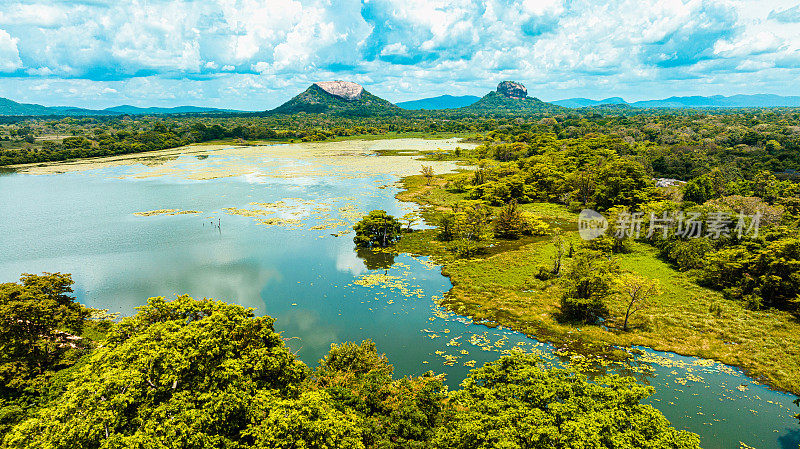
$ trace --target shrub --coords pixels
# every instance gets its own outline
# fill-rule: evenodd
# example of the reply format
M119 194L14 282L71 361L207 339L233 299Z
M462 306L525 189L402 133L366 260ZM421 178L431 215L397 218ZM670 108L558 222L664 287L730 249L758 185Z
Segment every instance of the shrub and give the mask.
M547 235L551 233L550 227L547 223L536 216L528 212L522 212L522 217L525 222L527 227L527 231L530 235L537 236L543 236Z
M438 231L437 236L439 240L444 241L452 241L455 237L456 229L456 217L454 213L445 213L440 219L438 223Z
M496 237L507 239L517 239L523 235L528 233L528 224L519 210L516 201L513 200L500 209L494 219L492 224L494 233Z
M699 239L676 240L669 248L667 252L667 257L675 263L681 271L700 268L704 265L704 256L713 249L711 243L706 239Z
M460 238L451 242L449 249L455 253L459 257L470 257L476 255L486 253L486 247L478 241L464 238Z
M596 296L592 296L588 298L583 298L568 296L561 297L561 312L564 318L569 321L573 321L582 323L593 324L597 322L599 318L606 317L609 313L608 309L604 302L603 298Z
M542 264L541 264L536 267L536 272L534 275L535 278L542 281L546 281L551 279L556 275L554 275L552 267Z

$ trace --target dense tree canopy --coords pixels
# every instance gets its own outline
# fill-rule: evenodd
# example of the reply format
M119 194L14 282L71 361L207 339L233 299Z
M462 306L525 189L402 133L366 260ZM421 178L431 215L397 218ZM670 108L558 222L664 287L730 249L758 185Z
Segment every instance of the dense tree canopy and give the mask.
M627 378L611 377L594 383L571 371L543 369L536 358L521 354L510 355L475 371L456 392L448 392L439 376L429 373L419 377L393 378L393 368L372 342L335 344L313 372L295 357L273 329L273 318L254 316L252 310L214 300L195 300L184 295L172 301L152 297L135 315L114 325L105 342L71 373L64 392L5 434L4 448L102 448L106 447L191 448L427 448L554 447L641 448L697 448L697 436L674 430L657 410L640 402L652 391Z
M640 402L654 392L652 388L639 385L630 378L611 376L589 383L585 377L567 370L541 368L539 360L518 353L485 365L473 371L462 384L461 389L451 394L452 407L448 412L449 426L440 427L433 445L439 448L479 449L505 448L509 449L554 448L699 448L698 436L687 432L674 430L659 411Z
M106 343L91 354L87 363L76 372L62 397L16 428L6 439L9 447L248 447L260 441L243 433L258 434L257 429L264 421L254 419L264 413L259 408L280 400L299 397L299 385L307 375L306 369L285 347L281 338L272 328L273 321L270 317L255 318L250 310L210 300L196 301L184 296L168 303L162 298L151 298L135 317L125 319L113 329Z

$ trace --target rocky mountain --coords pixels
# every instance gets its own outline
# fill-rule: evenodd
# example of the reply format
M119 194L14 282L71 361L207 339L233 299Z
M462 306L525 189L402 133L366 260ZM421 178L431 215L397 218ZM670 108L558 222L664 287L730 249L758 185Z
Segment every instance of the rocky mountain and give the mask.
M312 113L321 113L362 116L367 115L383 115L402 111L399 107L366 91L362 86L356 83L344 81L315 82L303 92L269 112L283 114L292 114L301 112Z
M471 95L458 96L444 95L440 96L396 103L396 105L404 109L411 110L418 110L422 109L431 110L458 108L470 105L481 99L480 97Z
M335 80L337 81L332 81L318 82L314 84L332 96L349 101L353 101L360 100L365 89L360 85L356 83L347 81Z
M527 97L527 88L520 83L512 81L504 81L499 83L496 91L506 97L510 98L519 99L523 99Z
M499 83L496 90L489 93L473 104L459 109L463 112L522 115L542 113L557 113L565 111L565 108L549 103L544 102L534 97L528 97L526 87L520 83L512 81L504 81Z

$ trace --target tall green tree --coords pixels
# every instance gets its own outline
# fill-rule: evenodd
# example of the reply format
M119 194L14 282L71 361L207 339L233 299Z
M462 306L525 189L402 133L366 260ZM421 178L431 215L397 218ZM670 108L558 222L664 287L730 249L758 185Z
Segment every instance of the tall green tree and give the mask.
M564 320L580 322L591 324L597 322L599 318L607 317L609 312L606 301L614 292L620 270L616 262L594 251L584 250L576 253L571 263L562 278L563 290L561 300L561 315Z
M597 184L593 198L593 202L599 210L605 210L615 206L626 206L634 210L640 205L652 200L658 195L651 178L640 163L629 159L619 158L605 164L597 172Z
M391 215L382 210L374 210L362 218L354 227L356 234L354 238L354 243L359 247L379 247L383 248L392 245L400 238L402 230L402 224Z
M358 415L363 442L366 447L403 449L426 448L437 427L441 425L446 403L446 390L443 385L443 378L429 373L422 376L392 379L393 368L383 354L378 354L374 342L367 340L360 344L348 343L332 346L330 351L320 363L314 374L318 385L335 400L339 407L352 410Z
M43 275L23 274L19 283L0 283L0 387L20 390L28 387L33 379L55 369L72 364L75 360L66 356L83 345L79 336L83 328L85 319L88 315L88 310L79 304L71 294L73 281L69 274L53 273L44 273Z

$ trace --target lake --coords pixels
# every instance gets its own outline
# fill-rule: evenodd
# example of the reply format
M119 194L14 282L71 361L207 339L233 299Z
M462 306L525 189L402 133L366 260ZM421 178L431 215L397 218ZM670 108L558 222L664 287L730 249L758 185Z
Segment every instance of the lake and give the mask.
M417 173L423 163L440 173L459 168L452 162L420 162L402 150L446 150L468 145L452 140L401 139L262 146L195 146L181 150L32 167L18 172L0 171L0 282L13 282L24 272L62 271L74 274L76 298L86 305L129 315L149 297L186 294L235 302L276 318L276 327L301 359L313 367L334 342L373 340L395 366L395 375L416 375L431 370L448 375L448 386L455 389L470 369L515 348L538 353L553 365L581 356L559 354L553 348L516 332L477 325L436 305L452 284L428 258L355 251L351 225L369 210L382 209L398 217L416 209L415 205L396 201L399 177ZM634 347L637 356L631 364L608 368L632 374L657 390L651 401L676 427L700 434L703 448L738 448L740 441L759 448L797 448L800 438L793 395L775 392L743 375L740 370L711 361ZM376 156L387 150L394 156Z

